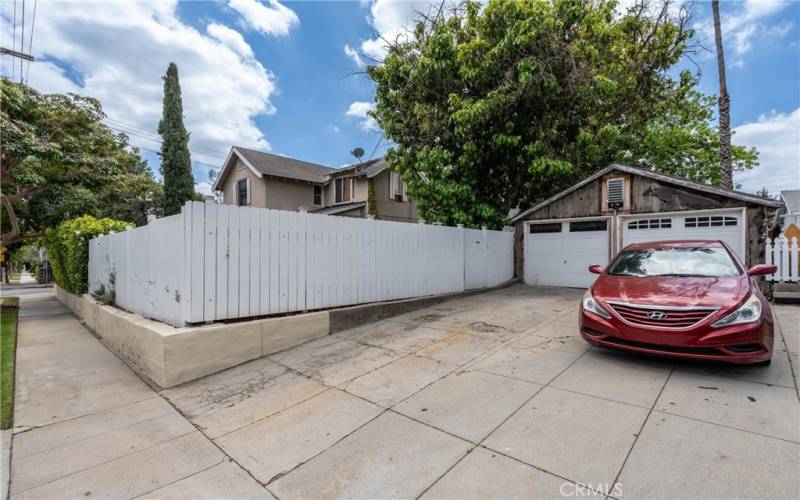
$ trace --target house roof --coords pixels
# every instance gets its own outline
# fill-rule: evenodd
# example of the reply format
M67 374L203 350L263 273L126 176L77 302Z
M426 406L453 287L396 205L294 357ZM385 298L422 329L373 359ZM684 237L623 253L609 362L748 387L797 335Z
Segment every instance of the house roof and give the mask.
M365 175L370 178L385 170L388 166L383 158L368 161L347 166L340 169L332 168L279 155L257 151L233 145L212 187L214 191L221 190L224 182L235 162L230 160L237 158L254 173L260 177L266 175L313 183L326 184L333 178L342 175Z
M386 169L388 165L383 157L376 159L367 161L362 163L358 163L343 167L330 173L330 177L333 178L343 175L366 175L369 179Z
M784 202L786 209L787 213L792 214L800 213L800 189L795 190L786 190L780 192L780 199Z
M266 153L239 147L232 148L254 169L262 174L293 179L310 182L325 182L327 173L328 174L336 170L328 167L283 156Z
M521 212L512 218L510 222L515 222L536 211L579 189L612 171L619 171L650 178L662 182L677 185L682 187L715 195L722 196L748 203L761 205L773 208L778 208L783 204L779 201L765 198L747 193L721 188L707 184L703 184L649 170L618 164L611 164L569 188L540 203L535 206Z
M366 206L366 202L352 202L350 203L346 203L335 205L329 207L325 207L310 211L316 214L322 214L333 215L346 212Z

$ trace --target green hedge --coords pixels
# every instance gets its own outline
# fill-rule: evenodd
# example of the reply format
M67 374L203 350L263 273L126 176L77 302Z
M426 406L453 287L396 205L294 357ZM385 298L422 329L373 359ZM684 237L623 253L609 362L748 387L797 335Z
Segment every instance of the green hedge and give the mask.
M113 231L120 232L125 230L129 223L108 218L98 219L88 215L66 221L56 228L48 230L44 239L54 279L57 284L66 291L76 294L86 293L88 288L88 243L93 238Z

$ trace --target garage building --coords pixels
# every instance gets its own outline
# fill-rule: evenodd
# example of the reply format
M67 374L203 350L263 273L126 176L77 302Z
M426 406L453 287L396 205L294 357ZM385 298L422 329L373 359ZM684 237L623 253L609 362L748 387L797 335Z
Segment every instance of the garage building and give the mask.
M763 262L766 225L771 218L770 212L781 206L779 201L690 181L639 168L616 164L612 164L568 189L517 215L511 221L516 227L515 256L515 274L526 283L573 287L588 287L596 278L587 269L590 264L607 264L620 249L632 243L663 240L704 239L722 240L730 246L748 266Z

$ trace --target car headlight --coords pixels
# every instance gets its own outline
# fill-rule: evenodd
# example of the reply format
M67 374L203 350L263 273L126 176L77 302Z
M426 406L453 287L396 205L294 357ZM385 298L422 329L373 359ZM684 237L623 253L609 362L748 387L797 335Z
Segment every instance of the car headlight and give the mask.
M590 290L587 290L583 298L582 302L582 306L584 310L589 311L598 315L602 317L610 319L611 317L597 302L592 295Z
M762 308L761 301L755 295L751 295L737 310L712 324L712 326L717 328L727 326L738 324L754 322L761 318Z

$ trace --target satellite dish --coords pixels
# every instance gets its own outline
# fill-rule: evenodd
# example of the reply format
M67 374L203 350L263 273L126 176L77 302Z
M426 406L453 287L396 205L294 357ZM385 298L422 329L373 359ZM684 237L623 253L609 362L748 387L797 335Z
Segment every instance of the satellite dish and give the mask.
M358 147L351 151L351 154L355 157L360 161L363 156L365 152L362 148Z

